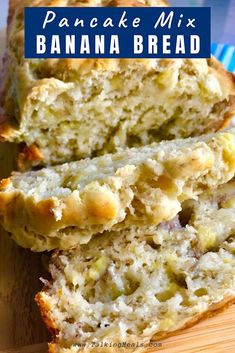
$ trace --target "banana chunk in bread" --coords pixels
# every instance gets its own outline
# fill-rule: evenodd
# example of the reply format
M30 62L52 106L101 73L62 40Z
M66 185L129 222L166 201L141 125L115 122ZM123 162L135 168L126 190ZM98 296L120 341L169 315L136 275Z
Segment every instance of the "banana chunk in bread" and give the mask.
M36 251L50 250L54 248L69 249L81 243L87 243L93 235L108 230L119 230L127 228L131 225L157 225L162 222L172 220L181 209L183 202L190 199L195 199L205 190L212 189L231 180L235 173L235 128L224 132L193 138L163 142L137 148L128 149L118 153L47 168L38 171L23 173L14 173L11 178L2 180L0 184L0 222L7 231L11 233L18 244Z
M233 181L213 192L206 192L196 200L191 200L191 205L185 204L180 214L173 220L161 224L157 227L135 227L119 232L107 232L93 239L90 243L66 252L54 252L50 269L53 280L36 297L46 323L54 335L49 351L54 353L103 352L126 352L126 348L115 349L115 345L125 342L133 345L127 352L139 351L135 345L147 343L153 338L157 340L210 315L224 305L235 301L235 182ZM210 245L202 248L202 238L207 242L210 238ZM111 344L110 348L103 348L105 343Z
M184 138L214 132L228 124L235 110L235 84L233 75L225 71L221 64L214 59L108 59L39 59L27 60L23 58L24 46L24 30L23 7L28 6L133 6L138 5L163 6L164 2L155 0L123 1L104 1L59 0L55 1L23 0L14 7L10 15L8 34L7 58L5 62L5 79L2 86L3 107L6 119L0 126L0 139L25 144L24 153L19 154L19 163L21 168L32 165L52 165L88 157L92 157L108 152L112 153L121 148L136 147L167 139ZM32 149L38 153L29 153Z

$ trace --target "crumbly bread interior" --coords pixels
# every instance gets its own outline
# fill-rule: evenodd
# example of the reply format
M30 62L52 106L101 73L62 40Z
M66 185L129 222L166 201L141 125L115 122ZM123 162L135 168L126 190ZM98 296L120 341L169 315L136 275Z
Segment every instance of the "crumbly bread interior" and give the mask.
M51 266L52 282L36 297L48 326L55 332L54 343L51 347L51 352L80 352L79 344L85 344L85 352L115 352L113 348L92 348L92 343L96 343L147 342L153 337L161 337L182 327L197 315L207 312L213 304L221 302L228 297L235 297L235 182L233 181L215 191L206 192L196 200L186 202L177 217L170 221L162 223L157 227L149 227L140 228L133 226L127 230L119 232L106 232L89 243L71 251L54 253Z
M24 142L28 146L37 145L43 157L41 163L46 164L56 164L109 152L114 152L121 148L138 146L162 140L199 135L217 130L222 127L231 114L231 108L234 92L234 83L214 59L209 60L201 59L169 59L128 59L101 59L97 60L75 59L53 59L27 60L23 59L24 40L23 3L30 6L41 6L42 2L24 0L16 12L9 29L9 40L8 57L9 75L5 83L4 94L6 114L15 119L10 130L2 127L1 135L9 141ZM59 0L53 2L54 6L82 6L88 4L94 6L109 6L109 1L92 1L88 3L84 1ZM140 3L153 6L164 6L162 1L140 1ZM114 2L114 6L119 6L119 1ZM48 5L43 1L43 6Z
M163 221L167 221L173 219L181 209L183 201L190 199L196 199L199 194L208 189L212 189L232 179L235 173L235 130L231 129L225 132L182 140L168 141L139 148L134 148L112 155L106 155L92 160L88 159L23 174L15 173L12 177L1 182L0 199L0 221L7 231L11 233L18 244L39 251L50 250L54 248L67 249L75 246L80 243L87 243L92 236L105 230L118 230L127 228L131 225L141 226L146 225L156 225Z

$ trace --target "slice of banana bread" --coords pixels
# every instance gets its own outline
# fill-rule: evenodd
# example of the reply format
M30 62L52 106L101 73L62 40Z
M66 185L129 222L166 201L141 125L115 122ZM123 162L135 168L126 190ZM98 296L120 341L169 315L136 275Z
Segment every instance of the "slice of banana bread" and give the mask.
M199 135L216 131L228 124L234 112L235 90L234 76L230 74L214 59L139 59L38 59L28 60L24 59L24 29L23 6L133 6L140 5L163 6L165 2L157 0L122 1L94 0L87 1L75 0L23 0L14 2L14 11L10 10L8 34L8 44L5 65L5 78L2 85L2 103L4 110L4 121L0 126L0 139L25 144L18 157L21 168L39 164L46 165L66 162L109 152L114 152L120 148L134 147L162 140Z
M14 173L11 178L2 180L0 184L0 222L7 231L11 233L18 244L36 251L50 250L54 248L67 249L89 241L92 236L105 230L124 229L134 225L142 226L147 225L154 225L173 219L181 209L183 202L188 199L196 199L199 194L208 189L213 189L233 178L235 174L235 128L225 132L193 138L162 142L138 148L128 149L122 152L48 168L33 172L22 173Z
M142 352L141 345L146 344L152 339L159 340L181 329L194 324L200 319L208 317L226 305L235 301L235 182L233 181L215 191L206 192L196 200L184 203L182 212L177 217L156 227L134 228L117 232L107 232L95 238L88 244L67 252L56 252L52 259L51 269L52 280L36 297L46 324L54 334L49 353L87 353Z

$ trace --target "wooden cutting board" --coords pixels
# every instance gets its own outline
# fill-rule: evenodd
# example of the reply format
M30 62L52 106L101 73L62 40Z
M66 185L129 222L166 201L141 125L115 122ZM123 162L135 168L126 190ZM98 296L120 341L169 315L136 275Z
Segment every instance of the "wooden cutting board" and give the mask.
M41 260L41 254L32 253L17 246L0 227L0 351L5 349L45 342L48 338L48 334L42 322L36 305L33 298L41 287L39 277L43 275L44 271ZM14 159L11 157L14 155L15 145L4 143L0 143L0 178L7 177L15 167ZM3 52L5 38L5 34L2 30L0 33L0 59Z
M0 353L46 353L46 343L41 343L49 340L48 334L42 322L37 308L33 298L35 294L41 287L39 277L44 275L44 269L42 263L42 255L33 253L29 251L19 248L1 228L0 231ZM163 351L169 353L196 353L200 352L209 353L235 353L235 306L233 306L222 313L212 318L202 322L190 329L188 329L177 335L160 342L161 346L157 348L149 349L149 353L155 353L159 351ZM0 144L0 178L8 176L11 170L15 168L12 158L15 146L7 144ZM0 32L0 54L4 38Z

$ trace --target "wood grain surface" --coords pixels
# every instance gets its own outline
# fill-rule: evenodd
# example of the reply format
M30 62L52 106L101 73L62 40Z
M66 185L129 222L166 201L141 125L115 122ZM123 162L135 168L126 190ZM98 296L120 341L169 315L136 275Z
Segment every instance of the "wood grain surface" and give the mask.
M17 246L4 231L0 228L0 349L12 348L46 341L48 337L47 332L41 320L38 309L34 301L34 296L41 288L41 284L38 278L45 273L41 260L42 255L30 252ZM13 144L0 143L0 178L8 176L11 171L15 169L14 157L16 148Z
M45 273L41 261L41 254L36 254L18 247L0 227L0 350L34 344L46 341L48 338L48 334L41 320L38 309L34 301L34 296L36 292L41 289L41 284L38 278ZM15 160L15 153L17 148L14 144L0 143L0 178L7 177L12 171L16 169ZM0 58L3 53L5 38L5 34L2 30L0 33Z

